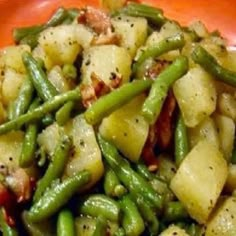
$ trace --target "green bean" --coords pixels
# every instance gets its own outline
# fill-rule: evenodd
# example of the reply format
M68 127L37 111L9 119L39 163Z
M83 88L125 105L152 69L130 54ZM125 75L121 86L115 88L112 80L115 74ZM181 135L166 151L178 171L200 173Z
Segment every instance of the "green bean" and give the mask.
M62 7L58 8L57 10L52 16L46 23L44 27L44 29L49 27L53 27L58 25L62 23L68 15L68 13L66 9Z
M106 116L107 116L120 107L131 100L133 98L146 90L151 86L152 82L151 80L138 80L123 85L119 88L102 97L96 101L86 110L84 114L85 118L88 123L93 125L98 123Z
M76 235L75 230L74 219L72 214L70 210L66 209L64 209L60 211L57 219L57 236L74 236Z
M163 217L165 221L170 222L182 220L186 219L188 216L188 214L182 203L178 201L171 201L173 202L168 202L164 210L164 215Z
M51 99L46 102L34 110L22 115L17 118L13 120L0 125L0 134L3 134L8 132L12 130L16 130L20 128L23 125L31 122L37 120L41 119L45 115L57 109L64 104L69 101L73 101L78 100L81 98L79 89L75 89L59 95L58 95Z
M21 152L19 159L19 163L20 167L24 168L28 167L32 165L35 159L34 157L35 155L37 144L38 125L37 124L36 122L28 124L28 125L26 129ZM40 103L39 99L36 98L32 103L29 109L29 111L31 111L38 107Z
M53 115L51 114L47 114L42 118L41 122L44 127L46 127L52 124L53 122L54 124L55 119Z
M104 182L103 182L105 194L108 196L113 197L119 197L126 193L126 190L123 185L122 186L117 176L113 170L108 166L106 169L104 177Z
M92 235L93 236L106 236L107 234L106 235L107 224L107 220L103 217L102 216L98 216L96 220L96 223L95 230Z
M149 22L155 25L160 26L164 24L166 20L166 19L163 15L163 14L162 10L143 4L131 2L113 14L113 16L114 16L122 14L137 17L142 17L146 18Z
M27 76L23 83L19 92L19 94L16 100L14 101L13 106L11 110L12 111L10 115L10 120L14 119L25 113L28 109L29 107L33 96L34 88L32 83L28 77Z
M194 61L196 63L202 66L205 70L211 74L214 78L233 86L236 86L236 72L231 71L221 66L213 56L202 47L201 46L197 46L192 53L192 58Z
M124 185L130 192L132 195L137 196L142 195L146 201L150 202L151 205L160 210L163 206L164 201L163 196L160 195L156 193L156 192L152 187L150 183L148 182L132 169L127 161L120 156L116 148L110 143L102 138L101 135L98 135L98 142L100 146L100 148L104 157L107 162L115 172L120 180Z
M158 75L152 86L148 96L144 103L142 107L142 113L146 120L151 124L155 123L155 122L158 117L160 113L165 99L167 95L169 89L173 83L187 72L188 68L188 59L184 56L179 56L174 62Z
M201 226L200 226L195 223L190 223L192 224L188 226L186 230L187 233L191 236L201 236L203 235L203 231Z
M60 138L60 139L54 151L53 158L52 156L52 161L49 165L43 177L37 182L37 186L33 199L34 202L37 202L45 191L51 184L54 179L60 178L64 170L65 165L69 157L69 152L72 144L71 140L68 136L64 135Z
M116 231L114 235L115 236L125 236L125 230L121 227L119 227Z
M68 201L80 188L81 187L88 183L90 179L90 174L88 171L84 170L85 171L81 171L59 183L57 181L53 183L50 187L38 201L32 205L30 209L27 214L30 221L34 222L38 222L48 218L57 212L60 208L64 206L64 204L68 202Z
M70 101L68 102L61 107L56 113L56 120L59 125L62 126L70 119L71 112L74 107L74 105L75 105L73 101Z
M150 205L146 202L142 196L139 196L136 200L136 204L143 218L147 224L150 234L151 235L157 235L159 230L159 222L157 217L153 211L153 210Z
M175 130L175 162L178 167L187 154L189 150L188 144L187 129L182 116L183 115L179 114Z
M80 202L79 203L78 208L78 212L81 214L88 215L94 217L102 216L108 220L114 221L118 221L119 219L120 209L119 205L116 201L109 197L103 194L94 194L86 197Z
M182 48L184 46L185 42L183 34L176 34L176 35L169 37L168 37L164 39L158 43L154 45L150 46L142 52L137 61L133 64L133 68L132 68L134 76L137 72L142 65L146 60L150 58L154 58L158 57L163 54L169 51Z
M137 208L137 207L130 197L129 195L124 195L120 201L120 203L121 209L123 213L122 223L122 227L123 227L127 236L137 236L141 235L145 228L144 222Z
M46 101L51 98L58 94L57 90L56 89L47 78L46 74L45 73L39 65L38 63L29 52L24 52L22 55L22 59L27 71L29 75L29 77L33 84L40 98L44 101Z
M29 235L38 236L49 236L56 235L56 232L54 232L55 228L52 220L48 220L37 223L35 223L31 222L28 218L27 212L25 210L22 214L22 217L21 217L25 228Z
M63 75L66 79L70 79L75 80L77 77L77 71L76 67L72 64L64 64L62 68L62 71Z
M149 171L146 165L142 163L138 163L136 164L135 165L135 169L137 172L139 174L144 178L149 181L153 180L155 177L155 175Z
M17 230L14 228L8 225L7 221L6 220L6 213L3 207L1 207L0 210L0 231L1 231L3 236L17 236L18 234Z

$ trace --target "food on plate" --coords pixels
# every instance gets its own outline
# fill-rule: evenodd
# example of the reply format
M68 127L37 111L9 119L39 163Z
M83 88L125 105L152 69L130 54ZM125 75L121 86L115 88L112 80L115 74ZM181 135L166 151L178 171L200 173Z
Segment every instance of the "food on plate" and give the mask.
M0 219L0 230L3 235L92 235L137 236L141 235L236 236L236 170L236 146L235 133L236 111L236 52L227 50L226 40L216 31L210 33L200 20L188 26L182 26L173 19L166 18L162 10L151 6L134 2L102 0L103 8L99 9L89 6L81 8L59 8L45 24L13 29L14 44L0 50Z

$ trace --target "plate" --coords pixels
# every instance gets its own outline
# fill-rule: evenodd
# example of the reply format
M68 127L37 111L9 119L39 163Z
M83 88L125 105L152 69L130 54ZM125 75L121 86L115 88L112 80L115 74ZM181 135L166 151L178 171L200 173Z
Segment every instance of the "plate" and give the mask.
M218 29L228 41L228 45L232 46L236 46L236 26L235 22L236 18L236 13L235 0L220 1L212 0L187 0L143 0L141 2L153 5L162 8L164 11L165 16L176 20L185 25L199 19L204 22L209 30L212 31ZM0 47L8 45L12 43L12 38L11 34L14 27L25 26L44 22L59 6L72 7L80 7L86 5L99 6L99 0L10 0L0 0L0 32L1 38L0 43Z

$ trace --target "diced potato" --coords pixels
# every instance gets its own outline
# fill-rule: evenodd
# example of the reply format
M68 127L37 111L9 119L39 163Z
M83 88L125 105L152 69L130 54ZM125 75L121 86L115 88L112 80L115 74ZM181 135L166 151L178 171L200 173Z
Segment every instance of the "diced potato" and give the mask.
M48 70L50 70L54 65L53 61L49 57L44 50L39 44L37 47L36 46L32 52L32 54L35 59L39 58L43 60L45 67Z
M121 16L113 19L112 20L112 24L115 30L115 33L118 33L121 37L121 46L127 49L131 56L132 57L134 57L138 48L142 45L143 45L147 37L148 26L147 21L145 18L137 17L125 16Z
M223 93L219 95L218 100L218 108L220 113L231 118L235 121L236 121L236 97L229 93Z
M94 34L91 29L90 29L84 25L80 24L75 25L76 29L75 27L76 33L76 37L78 42L83 48L87 48L91 45L92 41L94 38Z
M189 25L189 29L195 32L199 37L204 38L208 37L209 36L209 32L208 31L204 24L200 21L195 21Z
M219 138L218 134L214 120L210 117L207 117L195 127L193 128L189 128L188 131L188 137L190 142L190 146L193 147L201 140L205 139L213 144L217 147L219 148Z
M182 113L185 124L189 127L193 127L199 124L203 119L212 114L215 109L216 105L216 91L212 77L209 74L199 67L189 69L189 72L181 78L175 82L173 86L173 90L179 106Z
M228 197L228 198L223 201L223 202L216 211L210 220L207 224L205 235L206 236L235 236L236 234L236 198L234 197Z
M50 82L54 85L57 90L61 93L65 92L71 89L72 88L71 85L70 81L63 77L62 70L60 66L54 66L48 73L48 78Z
M17 73L15 70L8 68L5 70L5 74L4 79L2 83L2 97L4 105L8 105L16 99L19 93L19 91L23 82L25 78L25 75L23 74Z
M226 160L229 161L230 157L231 157L234 144L235 132L235 125L234 121L230 118L229 117L217 114L214 117L218 132L220 143L220 148L223 153Z
M0 103L0 124L4 122L6 120L7 116L6 112L2 103L1 101Z
M142 95L135 98L129 103L114 112L109 116L103 120L101 126L100 124L99 130L102 136L108 140L114 143L117 148L123 153L125 157L135 162L139 160L143 147L146 141L147 136L149 131L149 126L141 114L141 108L146 96Z
M228 51L227 52L227 56L226 56L224 61L223 62L223 66L229 69L229 70L236 71L236 50L230 50Z
M225 183L228 173L227 164L220 151L210 141L204 140L198 143L189 153L185 158L181 164L176 174L172 180L170 186L171 189L177 197L183 204L192 218L196 220L199 223L206 223L211 212L216 203L219 196Z
M94 46L85 51L81 70L83 83L89 84L90 82L91 74L94 73L102 80L108 85L113 77L114 79L114 74L122 77L122 83L128 82L131 72L131 58L127 50L121 47L113 45L103 45L101 46Z
M125 5L126 1L127 0L99 0L101 6L102 6L107 9L111 11L116 10L120 8Z
M157 44L164 39L168 37L174 36L174 35L182 33L182 31L180 27L177 23L169 21L162 26L159 32L155 31L149 36L144 47L143 47L139 50L145 50L145 47L147 47L152 46ZM173 50L165 54L159 57L162 59L164 59L170 61L174 60L180 53L179 50ZM137 58L139 54L139 52L138 51Z
M77 37L76 25L70 24L72 25L62 25L54 27L51 27L45 30L41 33L38 41L40 46L41 46L50 59L54 65L73 64L77 56L81 49L81 48L78 42Z
M65 168L64 176L70 176L79 171L86 169L92 173L90 184L85 187L89 187L98 181L102 177L104 169L102 159L101 152L97 143L93 127L87 123L82 115L81 115L74 118L73 121L70 133L73 139L74 147L74 156L71 157Z
M160 236L189 236L189 234L183 229L175 225L170 225L169 227L160 234Z
M27 45L21 45L17 46L10 46L3 49L3 55L5 67L14 70L18 73L25 73L25 68L22 60L22 56L23 52L27 51L30 52L30 47Z
M232 193L235 189L236 191L236 165L234 164L230 164L229 167L228 172L228 176L225 184L225 188L227 192Z
M90 187L100 179L103 174L104 169L102 160L101 156L101 152L96 141L95 134L92 126L87 124L85 120L81 114L69 122L63 127L58 126L57 123L55 123L48 127L39 135L38 140L39 145L51 156L60 138L61 131L72 137L74 149L65 168L64 174L64 178L72 175L76 172L85 169L91 172L91 182L85 187Z
M0 163L7 166L9 169L10 170L15 168L18 167L18 163L19 157L21 152L22 142L24 138L24 132L20 131L12 131L8 133L0 136Z

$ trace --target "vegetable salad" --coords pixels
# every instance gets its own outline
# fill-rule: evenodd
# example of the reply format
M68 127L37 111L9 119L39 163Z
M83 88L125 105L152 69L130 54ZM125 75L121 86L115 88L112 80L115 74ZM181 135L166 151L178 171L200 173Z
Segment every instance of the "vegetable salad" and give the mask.
M103 10L89 6L82 8L59 8L45 24L13 29L14 45L2 48L0 52L0 84L1 88L0 113L0 230L4 236L13 235L103 236L107 235L122 236L156 235L167 236L177 235L184 236L236 236L236 157L235 134L236 108L236 52L227 50L225 40L218 31L209 32L200 20L184 28L172 19L166 18L162 10L145 4L103 1Z

